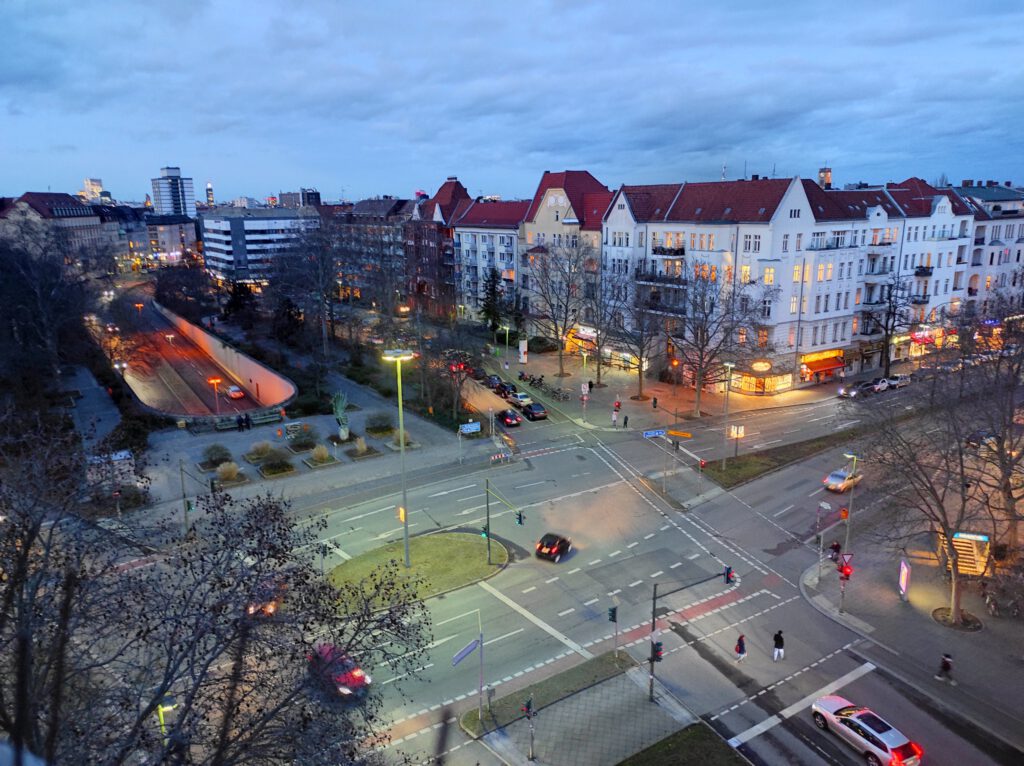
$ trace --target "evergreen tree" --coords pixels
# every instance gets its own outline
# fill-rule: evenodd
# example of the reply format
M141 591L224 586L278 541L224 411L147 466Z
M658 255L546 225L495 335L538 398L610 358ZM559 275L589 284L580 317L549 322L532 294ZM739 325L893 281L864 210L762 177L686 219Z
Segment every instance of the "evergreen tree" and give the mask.
M481 311L483 318L487 321L489 329L493 334L501 326L502 318L502 309L500 275L498 271L492 267L485 278L484 289L484 296Z

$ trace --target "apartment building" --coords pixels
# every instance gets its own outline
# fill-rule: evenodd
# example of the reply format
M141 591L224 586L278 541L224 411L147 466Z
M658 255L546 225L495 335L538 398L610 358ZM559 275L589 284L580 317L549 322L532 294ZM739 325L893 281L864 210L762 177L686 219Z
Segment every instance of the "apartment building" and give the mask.
M1014 189L1009 181L1001 185L994 181L965 181L953 190L973 209L975 222L970 261L971 272L966 289L965 310L984 312L995 292L1016 289L1020 294L1021 282L1022 256L1024 249L1024 191ZM1024 302L1024 292L1019 297Z
M151 179L154 212L159 215L178 215L195 216L196 212L193 179L188 177L182 177L179 167L165 167L161 169L159 177Z
M483 301L487 276L493 268L498 272L500 279L499 290L506 299L513 300L516 293L516 262L520 247L519 232L531 201L488 201L479 199L470 201L459 209L454 222L454 251L458 266L457 298L460 316L475 316Z
M265 209L217 208L200 216L204 257L207 270L213 279L220 283L242 282L258 286L267 282L273 273L274 262L294 245L303 232L320 225L319 212L313 207L294 209Z
M100 252L108 243L108 235L102 227L100 218L92 207L65 193L27 192L16 198L0 198L0 234L15 235L20 226L35 223L52 227L65 237L69 250L68 257Z

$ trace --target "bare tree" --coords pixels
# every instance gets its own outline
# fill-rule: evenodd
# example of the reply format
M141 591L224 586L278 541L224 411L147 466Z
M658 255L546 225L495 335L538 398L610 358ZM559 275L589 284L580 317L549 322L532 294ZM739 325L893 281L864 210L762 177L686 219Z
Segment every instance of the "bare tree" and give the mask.
M589 259L585 265L584 284L583 319L595 331L594 350L596 372L596 386L602 386L602 364L605 350L613 338L621 336L630 305L632 284L627 273L618 273L609 270L604 266Z
M619 278L624 296L621 300L621 312L615 313L610 317L610 324L606 341L614 340L626 349L636 361L637 385L637 392L632 398L645 401L644 382L646 370L663 335L664 318L658 311L659 306L651 301L649 295L633 289L625 278Z
M685 279L681 295L671 307L681 315L670 327L669 336L684 372L692 378L695 389L694 414L699 416L702 392L705 385L723 382L726 378L725 362L736 363L755 356L763 356L771 351L770 334L764 323L769 316L779 291L771 285L733 283L723 278L715 266L702 261L692 263L692 272ZM650 299L657 305L664 305L654 292Z
M559 378L567 375L564 368L564 356L566 336L576 323L584 304L584 276L587 263L595 258L593 248L585 242L574 245L554 245L530 250L530 283L528 289L531 316L536 332L556 342L558 346Z
M866 335L881 334L883 349L882 355L883 373L886 378L891 374L891 351L893 338L906 332L910 326L911 318L912 298L908 281L895 272L890 275L888 283L869 287L865 293L862 305L863 323L861 332Z
M311 223L300 235L289 250L278 255L274 263L274 272L271 278L270 292L281 302L288 301L300 308L306 325L318 328L322 355L326 359L329 355L329 328L333 328L335 300L338 292L338 268L340 245L337 228L329 224L315 225Z

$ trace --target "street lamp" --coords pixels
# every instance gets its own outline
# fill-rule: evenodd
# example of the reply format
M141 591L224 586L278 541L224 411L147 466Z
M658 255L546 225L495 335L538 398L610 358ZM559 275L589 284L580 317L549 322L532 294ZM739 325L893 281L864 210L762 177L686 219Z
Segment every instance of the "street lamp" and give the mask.
M213 386L215 395L215 412L219 417L219 399L218 386L223 380L219 377L214 376L207 379L207 383Z
M508 352L509 336L510 326L504 324L501 329L505 330L505 357L508 358Z
M848 513L846 521L846 530L844 546L844 550L848 551L850 542L850 526L853 513L854 501L854 496L856 481L851 485L850 492L850 499L848 507ZM844 453L844 457L853 461L851 473L851 477L856 475L857 462L861 459L856 454L848 453Z
M729 396L731 385L732 371L735 366L734 362L725 362L723 365L726 371L725 381L726 389L725 393L724 412L723 443L724 452L722 460L722 470L726 469L728 437Z
M414 357L413 351L409 350L392 349L383 351L382 357L384 361L396 363L396 371L398 398L399 424L400 460L402 499L401 514L403 526L405 564L406 568L411 567L410 554L408 512L405 466L405 440L401 366L403 361L411 361Z
M175 336L173 333L169 333L165 335L165 337L169 344L173 345L173 342L175 338Z
M137 310L139 315L141 316L142 308L143 310L144 304L142 303L135 303L134 306Z

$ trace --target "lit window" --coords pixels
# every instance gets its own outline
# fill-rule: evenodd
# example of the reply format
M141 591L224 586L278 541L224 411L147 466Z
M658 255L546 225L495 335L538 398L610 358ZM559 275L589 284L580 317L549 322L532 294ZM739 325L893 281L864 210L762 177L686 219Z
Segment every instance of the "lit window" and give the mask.
M797 310L798 304L798 297L795 295L791 297L790 304L790 313L795 314Z
M763 280L764 284L769 285L774 284L775 272L774 267L765 267L763 274Z
M750 265L741 265L740 269L740 281L745 284L750 282Z
M824 281L825 269L825 263L819 263L817 270L817 281L820 282Z

